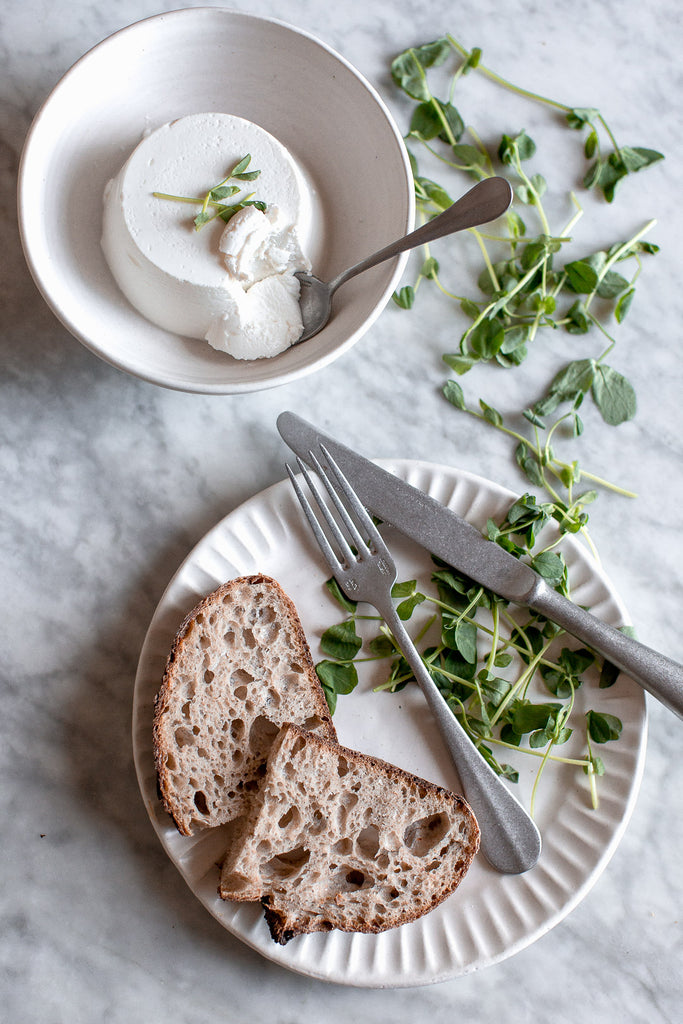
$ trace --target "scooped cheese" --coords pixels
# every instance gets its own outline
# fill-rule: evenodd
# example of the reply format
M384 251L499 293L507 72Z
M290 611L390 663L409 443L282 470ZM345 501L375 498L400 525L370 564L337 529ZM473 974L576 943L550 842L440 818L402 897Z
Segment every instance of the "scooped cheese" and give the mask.
M132 305L152 322L173 333L206 340L215 348L242 359L274 356L297 340L302 331L296 270L310 270L311 264L305 255L314 229L311 192L289 152L269 133L246 119L222 113L193 114L164 125L144 138L105 190L102 247L115 280ZM193 220L201 207L154 197L153 192L202 197L247 154L251 155L250 169L261 171L257 180L238 182L244 190L225 202L236 202L250 193L267 205L265 213L252 206L238 211L227 224L219 217L196 231Z

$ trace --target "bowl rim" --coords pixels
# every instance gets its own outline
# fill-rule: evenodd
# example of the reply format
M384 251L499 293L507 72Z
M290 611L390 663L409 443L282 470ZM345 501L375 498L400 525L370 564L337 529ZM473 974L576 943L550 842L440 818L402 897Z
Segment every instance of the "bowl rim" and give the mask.
M277 373L264 379L217 383L181 380L163 370L153 371L131 365L130 361L117 357L117 351L99 345L81 329L71 314L53 295L48 287L43 269L44 261L38 259L31 244L29 211L30 203L27 181L34 149L40 140L40 133L57 95L74 75L101 50L123 36L135 33L151 23L211 16L236 18L247 21L271 24L305 38L327 53L357 79L376 104L397 144L406 178L406 234L413 227L415 216L415 198L410 160L404 140L392 113L374 85L342 54L316 35L282 19L258 15L231 7L203 5L157 13L135 21L109 34L85 51L60 77L40 104L25 136L18 167L17 186L17 210L20 241L27 265L38 291L52 312L73 337L96 356L113 367L134 377L167 389L188 393L218 395L246 393L270 389L303 378L327 366L348 351L373 325L386 306L401 277L409 256L408 251L397 257L394 271L371 312L357 329L331 351L323 354L301 366Z

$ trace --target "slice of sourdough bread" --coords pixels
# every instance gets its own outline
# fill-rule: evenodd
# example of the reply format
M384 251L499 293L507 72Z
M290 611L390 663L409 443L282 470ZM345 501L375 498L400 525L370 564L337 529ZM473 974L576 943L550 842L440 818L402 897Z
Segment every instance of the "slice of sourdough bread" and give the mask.
M295 607L276 581L262 574L230 580L200 602L186 618L174 640L155 705L153 736L158 788L164 805L182 835L191 835L196 829L224 824L243 814L262 774L270 747L282 724L292 721L335 742L337 736Z
M344 747L293 725L286 725L271 748L264 780L240 831L231 844L221 870L219 893L226 900L262 900L273 940L283 945L300 933L332 930L379 932L419 918L449 896L462 880L479 846L479 828L471 810L463 798L385 762Z

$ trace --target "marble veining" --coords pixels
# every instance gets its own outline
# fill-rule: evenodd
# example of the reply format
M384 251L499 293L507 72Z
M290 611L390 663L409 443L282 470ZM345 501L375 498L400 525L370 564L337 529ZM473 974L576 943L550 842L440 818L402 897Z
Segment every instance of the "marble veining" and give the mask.
M43 100L69 66L102 38L135 21L180 5L149 0L0 1L0 212L3 246L0 286L0 470L4 652L0 673L4 728L0 757L3 818L0 949L0 998L4 1019L21 1024L235 1020L269 1020L276 1024L372 1019L379 1024L471 1020L677 1024L683 1000L680 855L683 848L681 722L651 700L648 753L641 791L630 825L603 875L570 916L537 942L494 967L434 986L397 991L361 990L309 980L265 960L223 930L188 891L152 830L135 779L130 735L132 686L142 640L164 587L192 547L223 515L283 476L286 451L274 428L279 411L293 409L372 456L422 459L462 467L520 492L525 486L503 437L448 408L437 394L447 374L440 358L457 337L459 322L434 292L408 314L389 307L353 351L314 376L263 394L216 398L164 391L111 369L79 345L55 319L33 284L21 251L15 212L16 176L24 137ZM645 642L683 661L680 627L683 587L680 510L683 506L680 335L683 307L677 255L682 235L679 205L681 12L675 0L536 4L530 0L413 3L250 0L248 11L306 28L343 54L374 84L404 130L408 107L390 86L389 61L401 49L450 31L468 45L482 46L486 63L517 83L571 104L600 106L621 140L665 151L667 160L626 185L613 207L590 201L575 244L582 252L627 236L653 216L661 252L644 270L615 358L637 384L638 417L618 429L605 428L588 408L581 463L636 490L637 500L601 495L590 524L604 566ZM552 180L554 162L581 174L553 118L486 83L464 82L462 107L483 132L537 130L540 169ZM527 371L505 376L489 368L464 385L507 413L535 400L559 356L552 337ZM567 214L565 196L550 199L558 224Z

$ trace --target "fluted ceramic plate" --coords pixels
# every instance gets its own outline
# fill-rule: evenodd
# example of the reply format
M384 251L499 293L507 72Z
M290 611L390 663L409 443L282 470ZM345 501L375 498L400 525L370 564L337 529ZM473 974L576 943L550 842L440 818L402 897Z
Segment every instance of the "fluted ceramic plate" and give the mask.
M521 876L500 875L479 855L458 890L433 912L415 922L378 935L332 933L301 936L282 947L272 941L259 904L228 904L217 896L218 868L224 841L221 828L191 838L181 837L158 802L152 750L153 697L159 686L171 641L185 614L205 595L228 578L261 571L276 578L297 605L314 657L318 661L320 633L344 616L323 585L328 574L287 479L249 500L215 526L189 555L168 586L149 627L141 655L135 687L133 734L137 773L146 807L164 848L196 896L225 928L269 959L302 974L337 983L370 987L416 986L445 980L494 964L524 948L557 924L587 894L614 852L634 806L642 772L646 737L646 709L643 691L623 675L612 688L602 690L589 682L577 690L575 714L579 723L588 707L618 716L624 724L621 738L598 748L607 772L599 780L599 808L592 810L587 777L580 768L551 764L544 771L536 801L536 819L543 836L543 854L533 869ZM383 758L425 778L458 790L459 782L417 686L392 694L372 691L386 676L380 662L362 669L358 689L338 700L335 723L341 743ZM383 459L379 464L427 492L481 528L489 517L502 517L515 497L511 492L471 474L422 462ZM606 577L576 540L568 537L563 546L574 599L614 626L627 624L627 613ZM389 528L385 535L399 567L399 578L428 581L432 562L425 551ZM521 772L516 791L527 806L539 761L531 755L512 751L507 759ZM560 752L575 757L584 753L580 727Z
M342 355L366 333L389 300L407 259L405 254L350 281L335 301L334 317L316 337L271 359L238 360L212 349L206 341L185 338L151 324L129 304L115 284L100 248L103 190L147 132L187 114L216 111L239 115L265 128L289 149L313 189L315 236L310 254L316 274L326 280L409 231L414 219L414 191L408 155L399 130L377 91L346 59L309 33L278 21L216 7L198 7L164 13L129 26L96 45L67 72L36 115L24 147L19 176L19 224L28 265L46 301L68 330L96 355L117 368L158 385L189 392L219 394L251 392L279 385L309 374Z

